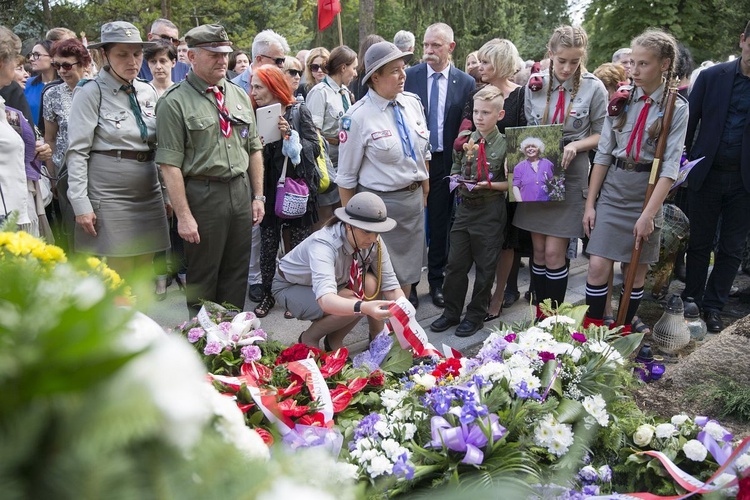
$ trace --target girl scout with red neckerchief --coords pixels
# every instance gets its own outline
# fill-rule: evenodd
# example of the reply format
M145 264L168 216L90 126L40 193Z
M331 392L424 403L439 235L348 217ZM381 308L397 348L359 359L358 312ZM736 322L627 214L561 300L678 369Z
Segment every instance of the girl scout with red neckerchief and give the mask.
M529 125L563 124L564 147L561 166L565 169L566 196L564 201L519 203L513 222L515 226L531 232L533 247L531 276L538 304L549 297L554 307L564 301L568 280L566 256L570 238L583 238L582 221L589 165L588 152L596 147L606 114L607 92L601 81L583 68L586 55L587 35L580 27L561 26L555 30L548 44L550 63L549 71L532 75L525 92L525 115ZM537 308L537 317L541 314Z
M608 277L614 261L629 263L634 243L643 247L624 324L627 332L643 295L643 287L648 264L658 262L660 231L662 224L662 204L678 174L681 154L686 134L688 117L688 104L682 97L677 98L669 131L660 135L668 90L667 83L672 77L678 51L675 39L670 35L658 30L648 30L632 41L632 58L634 63L631 72L635 86L622 88L613 96L598 146L591 176L583 227L590 240L587 248L590 258L586 289L586 301L589 306L586 323L601 326L608 288ZM667 141L661 164L661 171L648 205L642 209L658 137Z

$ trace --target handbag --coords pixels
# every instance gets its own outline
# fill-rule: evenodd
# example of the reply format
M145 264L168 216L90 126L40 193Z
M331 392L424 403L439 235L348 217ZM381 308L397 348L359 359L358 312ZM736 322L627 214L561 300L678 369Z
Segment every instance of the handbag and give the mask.
M276 190L275 211L276 216L283 219L293 219L301 217L306 213L309 196L309 188L303 179L294 179L286 177L286 172L288 159L285 155L282 172L278 182Z

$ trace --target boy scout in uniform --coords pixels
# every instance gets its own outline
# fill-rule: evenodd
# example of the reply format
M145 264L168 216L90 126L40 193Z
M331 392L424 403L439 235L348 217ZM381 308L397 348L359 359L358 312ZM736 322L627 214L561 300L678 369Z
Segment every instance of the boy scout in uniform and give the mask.
M223 26L213 24L199 26L186 33L185 40L189 49L188 55L192 68L185 80L169 89L157 103L157 124L158 148L155 161L161 166L177 218L179 235L185 240L185 251L188 267L187 303L192 316L199 310L201 300L229 303L241 309L244 305L251 248L251 228L262 220L264 213L262 145L257 135L251 103L245 91L225 79L231 43Z
M506 151L505 137L499 132L496 123L504 118L504 100L502 92L495 87L487 86L475 94L473 116L476 132L465 131L460 134L471 135L462 152L455 152L451 175L459 175L458 202L455 218L450 234L450 246L444 282L445 309L442 316L433 322L430 327L432 331L441 332L457 324L456 336L466 337L474 334L483 327L494 278L497 261L502 247L506 216L505 191L509 190L504 170ZM468 306L464 320L459 323L468 286L468 273L474 263L475 267L475 282L471 300Z

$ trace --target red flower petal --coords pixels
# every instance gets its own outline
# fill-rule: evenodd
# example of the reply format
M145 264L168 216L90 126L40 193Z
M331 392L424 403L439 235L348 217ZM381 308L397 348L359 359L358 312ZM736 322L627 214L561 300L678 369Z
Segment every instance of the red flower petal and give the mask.
M320 359L323 363L320 369L320 371L324 378L328 378L340 372L346 364L348 355L348 349L344 348L341 348L329 353L323 353Z
M311 408L308 406L298 405L296 400L292 399L286 399L278 403L278 407L284 416L289 417L299 417L309 412Z
M353 395L346 386L342 384L338 384L336 388L330 391L331 398L333 405L333 409L334 413L338 413L344 410L348 406L352 399Z
M241 367L241 374L243 375L252 377L259 382L266 383L271 380L272 376L272 370L268 367L262 364L255 362L249 363L243 363Z
M368 383L368 378L355 378L355 379L348 381L346 385L349 390L352 394L355 394L363 389Z
M254 403L242 404L238 402L237 405L242 412L242 413L246 413L256 405L252 404Z
M279 398L280 397L290 397L295 395L302 390L302 384L299 377L295 377L298 379L293 381L285 388L277 388Z
M377 387L383 386L385 377L383 371L378 370L369 376L371 377L368 380L368 384Z
M254 429L260 436L265 444L269 447L273 445L274 441L274 439L271 433L265 429L259 427L255 428Z
M320 412L316 412L318 413L304 415L298 419L296 423L298 424L310 426L318 426L325 427L325 416Z

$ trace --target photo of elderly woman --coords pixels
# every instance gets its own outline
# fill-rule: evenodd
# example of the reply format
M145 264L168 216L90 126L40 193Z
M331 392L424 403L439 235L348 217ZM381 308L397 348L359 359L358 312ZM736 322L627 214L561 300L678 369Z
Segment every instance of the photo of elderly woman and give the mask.
M542 127L526 127L510 128L506 130L508 145L508 153L507 164L516 166L509 167L508 180L512 187L510 194L510 201L517 202L537 202L560 201L565 199L564 170L559 166L560 148L560 139L561 131L559 126L544 126Z

